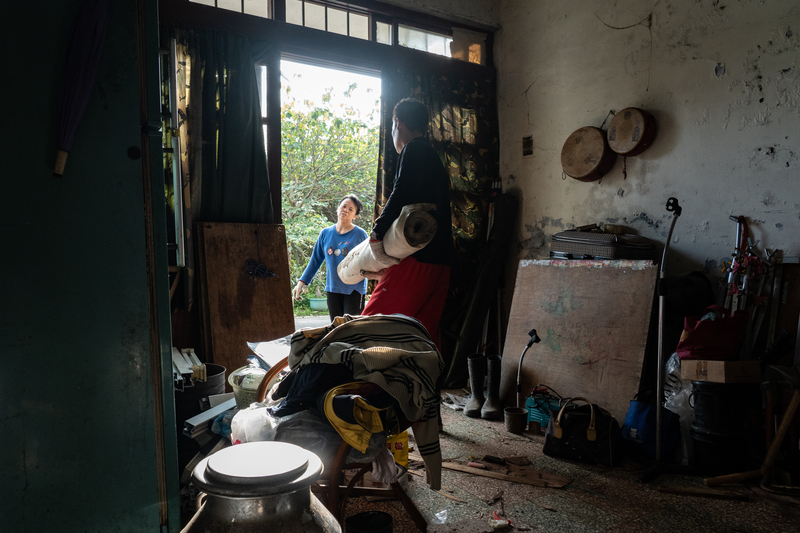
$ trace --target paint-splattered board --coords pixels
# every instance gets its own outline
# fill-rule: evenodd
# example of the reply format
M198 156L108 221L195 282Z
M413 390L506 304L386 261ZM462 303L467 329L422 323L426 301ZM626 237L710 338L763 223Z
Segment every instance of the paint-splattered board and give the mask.
M535 328L542 341L530 347L524 359L521 376L523 400L536 384L547 384L563 396L583 396L609 410L621 425L629 405L638 390L657 276L657 268L651 261L639 260L594 261L582 260L524 260L519 263L502 362L501 396L507 405L515 405L517 372L520 355L530 338L528 332Z
M295 332L291 293L291 284L285 230L283 225L234 223L212 223L203 222L195 225L198 235L202 302L203 331L206 359L226 367L228 375L239 367L247 365L247 356L251 353L246 343L273 340ZM245 271L247 259L259 261L277 276L271 277L255 277L251 280Z

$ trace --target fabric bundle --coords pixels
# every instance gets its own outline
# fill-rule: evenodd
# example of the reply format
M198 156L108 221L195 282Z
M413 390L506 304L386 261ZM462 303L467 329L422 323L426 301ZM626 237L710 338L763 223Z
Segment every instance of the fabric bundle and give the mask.
M435 209L435 204L421 203L404 206L399 217L394 221L385 235L383 240L385 253L399 260L403 259L422 249L432 240L437 228L437 223L435 219L429 212ZM380 262L373 253L368 241L363 241L352 250L348 254L338 266L337 271L340 278L345 284L356 284L365 278L361 271L376 272L393 265Z
M332 371L341 364L351 371L354 379L376 385L396 400L397 406L409 421L420 453L426 466L427 480L432 489L439 490L441 482L441 451L439 445L438 421L439 397L437 382L444 367L443 359L422 325L415 319L401 315L349 316L337 317L329 327L300 329L292 335L289 365L293 372L315 365L328 367Z

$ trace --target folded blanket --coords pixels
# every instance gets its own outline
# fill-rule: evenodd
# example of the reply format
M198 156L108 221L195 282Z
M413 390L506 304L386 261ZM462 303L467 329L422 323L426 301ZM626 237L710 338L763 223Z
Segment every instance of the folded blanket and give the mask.
M399 260L403 259L422 249L432 240L437 228L436 219L428 212L436 209L435 204L421 203L404 206L399 217L394 221L385 235L383 240L385 253ZM376 272L391 266L380 262L374 255L368 241L363 241L352 250L348 254L337 267L337 272L341 280L347 284L356 284L365 278L360 271Z

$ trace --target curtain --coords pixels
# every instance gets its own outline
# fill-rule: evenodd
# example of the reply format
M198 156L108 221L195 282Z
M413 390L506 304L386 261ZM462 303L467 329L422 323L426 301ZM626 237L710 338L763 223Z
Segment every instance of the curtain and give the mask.
M393 106L402 98L411 97L422 101L428 108L430 115L428 138L439 154L450 177L453 232L455 253L447 302L441 323L443 355L449 360L460 330L459 322L466 312L466 305L475 289L471 282L475 278L478 258L486 242L487 215L492 182L499 178L498 121L496 107L496 88L494 70L457 64L451 69L443 69L440 58L421 58L412 65L396 66L382 70L382 112L380 134L380 148L375 213L376 218L391 194L398 155L395 150L391 136Z
M195 273L192 232L194 223L203 221L253 223L273 223L273 213L262 123L262 115L255 63L265 59L274 46L264 42L252 43L243 36L227 32L167 28L167 35L176 38L179 69L177 88L183 186L186 257L184 284L185 308L190 309L194 303Z

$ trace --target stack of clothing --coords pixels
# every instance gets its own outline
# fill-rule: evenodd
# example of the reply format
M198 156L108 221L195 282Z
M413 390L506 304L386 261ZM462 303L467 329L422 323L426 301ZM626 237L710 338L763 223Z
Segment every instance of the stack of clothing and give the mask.
M426 465L428 483L432 489L439 490L441 482L441 455L438 429L440 399L438 389L438 380L444 368L442 357L424 327L415 319L402 315L346 316L336 318L328 327L300 329L292 336L289 362L291 373L273 395L273 399L284 398L268 410L275 417L285 416L306 409L312 409L324 414L345 441L362 452L374 431L397 432L411 426L420 453Z

